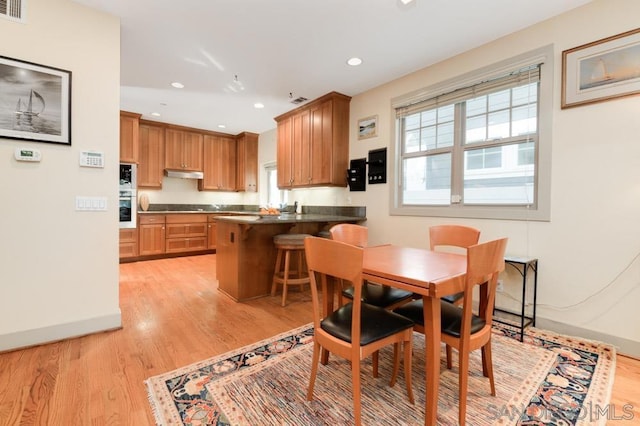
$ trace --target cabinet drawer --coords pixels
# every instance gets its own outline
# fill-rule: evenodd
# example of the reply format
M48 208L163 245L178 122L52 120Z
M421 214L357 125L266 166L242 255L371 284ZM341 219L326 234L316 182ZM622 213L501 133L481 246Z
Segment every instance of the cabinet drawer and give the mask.
M137 243L137 236L138 238L137 228L132 228L134 229L120 229L119 234L119 240L121 244L124 243Z
M141 214L143 215L139 215L139 222L141 225L148 224L152 224L165 223L165 215L160 215L152 214L154 215L145 214Z
M138 253L138 247L137 242L131 242L125 243L121 242L119 245L119 258L137 257Z
M166 216L166 224L179 223L185 224L192 223L207 223L207 214L171 214Z
M168 238L166 241L166 253L172 253L193 251L206 250L207 248L207 236L191 238Z
M207 234L207 222L203 223L189 223L185 224L175 223L168 223L166 226L166 238L168 239L172 238L187 237L205 237Z

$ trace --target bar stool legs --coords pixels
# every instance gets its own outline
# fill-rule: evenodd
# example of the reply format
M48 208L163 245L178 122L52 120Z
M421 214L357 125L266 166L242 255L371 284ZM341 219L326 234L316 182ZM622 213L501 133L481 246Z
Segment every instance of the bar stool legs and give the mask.
M304 284L310 283L304 255L304 239L309 234L281 234L274 237L274 245L278 249L271 290L271 295L275 296L277 285L282 283L282 301L281 306L286 306L287 291L289 285L299 285L301 292L304 288ZM291 257L292 253L297 256L296 269L292 269L292 261ZM284 266L282 263L284 256Z

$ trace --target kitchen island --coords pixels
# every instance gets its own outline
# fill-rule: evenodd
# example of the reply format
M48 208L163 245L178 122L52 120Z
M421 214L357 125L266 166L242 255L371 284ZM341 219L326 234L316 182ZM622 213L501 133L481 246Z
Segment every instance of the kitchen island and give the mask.
M329 214L289 214L276 215L260 215L222 216L217 221L217 235L216 268L219 290L236 301L248 300L269 295L271 286L277 252L273 243L273 237L278 234L293 233L302 233L316 235L338 223L360 223L367 219L362 216L345 216Z

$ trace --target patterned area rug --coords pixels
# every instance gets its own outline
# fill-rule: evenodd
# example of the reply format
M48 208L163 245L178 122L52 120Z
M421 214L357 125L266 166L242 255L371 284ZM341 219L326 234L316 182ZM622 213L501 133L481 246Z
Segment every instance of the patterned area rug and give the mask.
M237 350L148 379L146 383L153 412L159 425L353 425L350 370L349 363L333 355L328 366L320 365L316 382L313 401L305 401L311 362L313 329L311 324ZM524 424L529 425L569 425L604 424L606 419L601 410L609 401L615 367L615 351L613 347L600 343L560 335L531 328L527 329L524 343L518 342L519 332L509 326L495 325L492 343L497 396L491 397L488 380L483 378L479 350L471 356L467 424L482 425ZM362 362L362 391L363 425L418 425L424 423L424 336L414 332L414 359L412 373L415 406L408 402L402 372L394 388L387 386L391 373L392 349L381 351L379 379L372 378L370 359ZM446 370L444 350L442 346L438 423L444 425L457 424L458 391L457 362L454 351L454 368Z

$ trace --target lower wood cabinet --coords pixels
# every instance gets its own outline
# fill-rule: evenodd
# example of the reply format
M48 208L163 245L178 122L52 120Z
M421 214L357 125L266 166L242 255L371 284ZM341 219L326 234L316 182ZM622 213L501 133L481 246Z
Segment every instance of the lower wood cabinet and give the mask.
M208 246L208 221L207 214L171 214L166 216L166 253L173 253L194 251L207 250Z
M221 212L222 213L173 213L167 214L147 213L138 215L138 229L120 229L120 259L143 258L149 256L175 255L176 254L217 250L217 218L230 214Z
M119 255L120 259L134 257L138 256L138 231L136 227L132 229L120 229L119 236Z
M166 221L165 215L139 215L139 255L141 256L161 254L165 253L165 219Z

